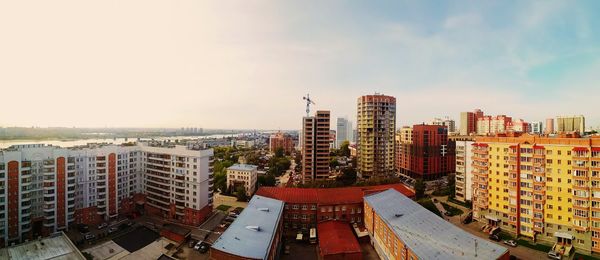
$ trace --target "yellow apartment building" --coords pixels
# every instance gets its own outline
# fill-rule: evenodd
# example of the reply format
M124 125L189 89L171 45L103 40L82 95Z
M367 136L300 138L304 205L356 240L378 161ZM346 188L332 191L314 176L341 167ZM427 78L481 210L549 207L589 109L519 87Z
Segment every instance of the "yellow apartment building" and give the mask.
M509 136L487 137L477 137L472 148L472 167L473 217L484 224L483 231L488 232L500 229L518 236L527 237L535 241L541 241L553 246L554 250L568 256L577 250L583 253L600 252L600 138L582 138L577 135L564 135L557 137L543 137L525 134L521 136L514 134Z

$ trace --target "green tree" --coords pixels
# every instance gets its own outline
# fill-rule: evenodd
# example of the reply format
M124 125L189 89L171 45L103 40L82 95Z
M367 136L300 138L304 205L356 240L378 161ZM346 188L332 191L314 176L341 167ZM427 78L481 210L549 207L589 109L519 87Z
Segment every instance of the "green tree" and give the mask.
M274 175L270 174L264 174L266 175L262 175L258 176L258 181L259 187L266 186L275 186L276 182L276 179Z
M241 185L237 187L236 192L236 196L238 201L247 201L248 197L246 193L246 190L244 186L242 185Z
M339 163L336 157L332 157L329 164L332 169L337 167L338 165L339 167Z
M418 179L417 179L414 186L416 199L418 200L424 197L425 195L425 184L421 178L420 178Z
M275 152L275 157L282 158L280 157L284 157L285 153L283 148L281 147L280 147L276 149Z
M214 183L214 187L220 191L222 193L226 193L227 186L226 185L227 180L226 179L226 173L222 172L216 172L218 173L214 173L213 178Z
M342 175L339 176L336 180L336 181L341 183L344 186L348 186L352 185L356 182L357 178L357 174L355 169L353 168L346 168L342 170Z
M338 151L338 155L340 156L344 156L348 157L350 156L350 152L349 145L350 145L349 141L344 141L341 145L339 150Z
M455 182L455 175L454 173L450 173L447 177L448 183L448 188L447 188L449 192L449 198L454 198L455 196L455 187L456 189Z

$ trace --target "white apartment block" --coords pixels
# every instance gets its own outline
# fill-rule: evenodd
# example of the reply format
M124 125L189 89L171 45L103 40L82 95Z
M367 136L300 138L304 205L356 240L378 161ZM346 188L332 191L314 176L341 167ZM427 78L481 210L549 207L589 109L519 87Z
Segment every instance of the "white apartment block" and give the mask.
M227 169L227 187L232 187L232 191L235 191L238 186L243 185L245 189L247 196L252 196L256 190L257 176L257 166L253 165L243 164L235 164Z
M455 192L455 196L458 201L464 202L472 200L472 175L471 166L472 162L471 155L472 146L474 142L472 141L467 141L457 140L455 148L456 153L456 157Z
M119 214L127 214L135 208L155 213L172 220L192 225L200 224L201 220L212 211L212 150L191 150L184 146L155 147L144 144L134 145L121 145L91 144L83 147L64 148L40 145L19 145L0 151L0 245L8 245L29 240L55 232L68 229L76 223L93 224L117 218Z

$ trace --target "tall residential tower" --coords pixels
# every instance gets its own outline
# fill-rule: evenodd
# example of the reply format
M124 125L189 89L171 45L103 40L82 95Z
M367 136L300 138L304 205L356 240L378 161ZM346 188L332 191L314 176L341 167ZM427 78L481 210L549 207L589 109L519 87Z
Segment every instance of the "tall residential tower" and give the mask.
M359 177L368 178L374 176L388 176L394 174L394 143L396 119L396 98L391 96L377 94L363 96L358 98L357 113L357 127L358 138L357 142L358 156L358 165L357 169Z
M321 179L328 179L329 173L330 131L330 111L316 111L315 116L303 117L303 125L302 152L303 156L302 160L303 170L302 174L303 178L303 182Z

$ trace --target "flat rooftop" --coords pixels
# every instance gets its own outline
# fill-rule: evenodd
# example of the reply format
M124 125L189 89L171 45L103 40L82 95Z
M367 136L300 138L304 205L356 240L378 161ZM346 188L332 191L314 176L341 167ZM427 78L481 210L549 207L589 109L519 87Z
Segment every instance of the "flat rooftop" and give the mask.
M381 218L408 247L413 252L421 259L497 259L507 253L508 249L481 238L474 236L444 220L396 190L390 189L385 191L369 195L365 197L365 201Z
M229 169L227 170L244 171L250 171L257 170L257 167L259 166L247 164L235 164L226 169Z
M64 233L60 232L40 240L36 240L2 249L0 249L0 259L15 260L44 260L48 259L57 260L84 260L86 259Z
M248 205L231 225L219 238L212 246L213 250L216 250L245 258L256 259L265 259L268 257L272 243L281 219L284 205L282 201L269 198L258 195L253 196Z

